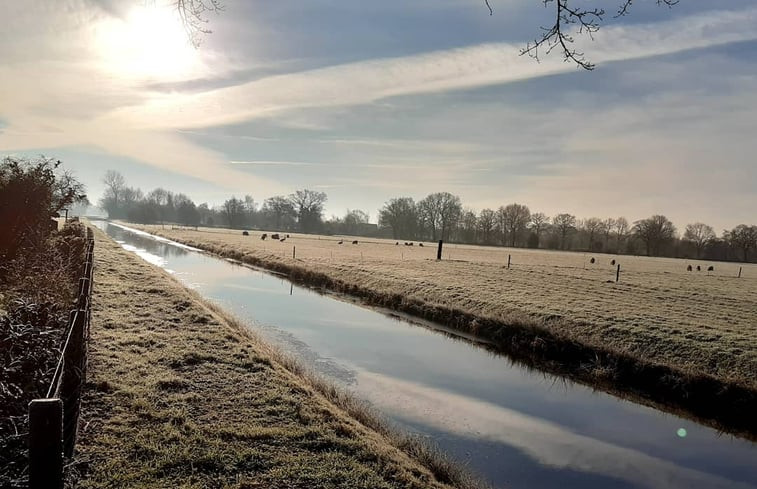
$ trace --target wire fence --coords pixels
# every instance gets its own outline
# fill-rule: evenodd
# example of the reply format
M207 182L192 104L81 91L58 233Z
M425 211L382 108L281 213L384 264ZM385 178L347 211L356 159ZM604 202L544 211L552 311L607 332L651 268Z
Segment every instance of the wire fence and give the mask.
M63 488L63 475L64 460L73 456L77 433L82 391L85 381L87 362L87 346L91 313L90 305L93 282L93 261L94 239L92 229L87 228L86 258L82 276L79 281L79 288L75 309L71 311L63 349L45 399L34 399L29 405L29 489L54 488Z

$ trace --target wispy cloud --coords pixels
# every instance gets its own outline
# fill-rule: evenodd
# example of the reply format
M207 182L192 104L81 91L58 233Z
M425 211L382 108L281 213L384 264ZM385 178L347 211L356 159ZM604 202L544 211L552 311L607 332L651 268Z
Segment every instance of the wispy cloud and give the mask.
M539 63L518 54L520 45L508 43L495 43L402 57L369 60L265 78L237 86L187 96L180 94L153 97L148 103L115 111L110 117L129 121L136 126L157 128L200 127L236 123L258 117L266 117L287 109L324 106L361 104L393 96L455 90L516 81L574 70L574 66L552 55ZM596 42L591 44L592 59L598 62L619 61L665 54L745 40L757 39L757 7L740 11L721 10L688 16L673 21L605 28L596 35ZM589 48L579 44L578 49Z

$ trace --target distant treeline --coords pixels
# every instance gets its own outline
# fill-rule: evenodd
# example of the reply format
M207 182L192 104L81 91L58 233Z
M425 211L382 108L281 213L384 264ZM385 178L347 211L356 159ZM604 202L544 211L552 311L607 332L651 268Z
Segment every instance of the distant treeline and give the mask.
M525 205L515 203L477 212L464 207L459 197L447 192L433 193L417 202L411 197L392 198L379 210L378 225L368 223L369 215L361 210L350 210L342 217L323 218L323 207L327 199L326 193L303 189L286 196L276 196L265 199L260 206L249 194L243 198L232 197L219 206L197 205L186 195L157 188L145 194L139 189L127 186L122 175L109 170L103 179L107 189L99 204L110 216L144 224L173 223L189 226L218 226L313 233L362 235L400 240L443 240L457 243L657 256L752 262L757 261L757 225L740 224L718 236L710 225L698 222L686 225L682 233L664 215L656 215L630 223L625 217L580 219L568 213L561 213L551 217L539 212L533 212Z

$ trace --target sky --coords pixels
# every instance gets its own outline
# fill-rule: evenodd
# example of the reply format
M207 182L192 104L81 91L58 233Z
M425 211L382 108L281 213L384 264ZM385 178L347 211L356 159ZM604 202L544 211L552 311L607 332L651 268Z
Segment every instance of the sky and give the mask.
M597 68L589 72L563 61L559 53L543 55L538 62L518 52L552 20L553 10L538 0L491 0L494 15L478 0L383 0L379 3L320 0L285 2L222 0L224 12L208 15L210 33L196 49L188 41L170 0L0 0L6 22L0 33L0 155L57 157L87 185L90 199L96 201L103 192L102 175L111 168L124 174L128 184L147 190L160 186L216 206L231 196L251 195L258 202L305 187L328 193L326 216L342 215L349 209L363 209L375 223L379 209L390 197L409 196L419 200L431 192L448 191L460 196L465 206L476 211L516 202L548 215L569 212L581 218L626 216L630 221L664 213L682 230L688 222L706 222L719 233L740 223L757 224L757 6L753 1L682 0L675 8L661 7L654 1L635 2L629 16L613 19L613 3L584 0L609 9L602 27L593 40L578 36L576 45Z

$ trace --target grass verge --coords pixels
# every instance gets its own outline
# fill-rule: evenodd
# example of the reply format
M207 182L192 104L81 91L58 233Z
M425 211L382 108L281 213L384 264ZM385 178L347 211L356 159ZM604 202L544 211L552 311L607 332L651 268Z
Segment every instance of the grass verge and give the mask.
M89 377L83 404L82 425L75 468L80 488L124 487L324 488L414 488L481 487L478 482L429 447L392 429L364 404L308 373L294 361L253 336L220 310L202 300L158 268L121 249L101 232L97 234Z

